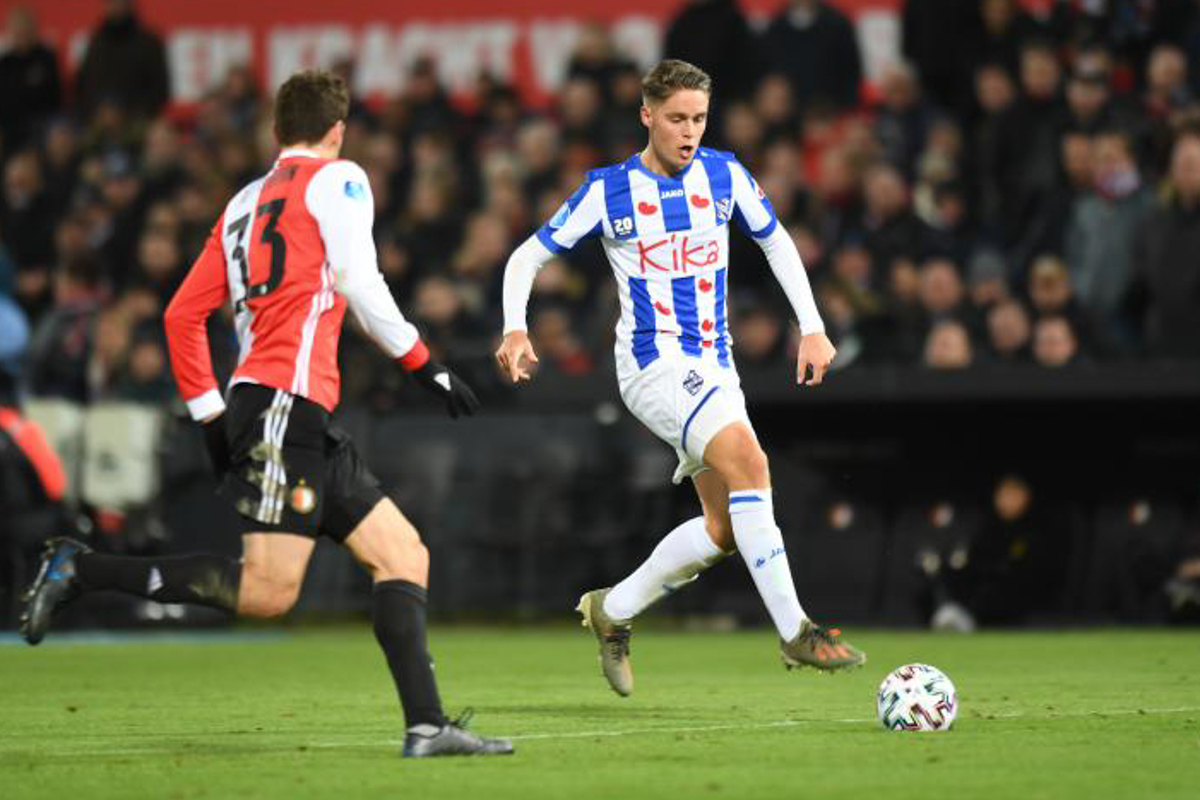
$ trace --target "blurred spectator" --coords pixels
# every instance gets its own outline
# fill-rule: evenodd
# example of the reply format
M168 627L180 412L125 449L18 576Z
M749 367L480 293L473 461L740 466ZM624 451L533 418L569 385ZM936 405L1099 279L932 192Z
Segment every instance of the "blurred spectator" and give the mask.
M1171 145L1176 123L1195 103L1196 96L1188 85L1188 65L1185 54L1177 45L1161 44L1154 48L1147 63L1145 79L1146 88L1142 99L1143 129L1143 151L1152 177L1160 177L1167 172L1170 159Z
M583 375L592 371L594 364L591 356L573 330L571 317L567 310L556 306L543 306L534 313L530 333L530 337L543 365L552 367L564 375L571 376Z
M1036 363L1042 366L1056 368L1073 365L1080 361L1079 340L1069 320L1063 316L1050 316L1041 318L1035 323L1033 337L1033 353Z
M885 160L898 168L910 180L915 177L917 159L924 149L926 137L933 122L933 112L922 100L915 73L910 65L903 63L892 63L886 67L879 80L880 101L875 113L875 133L880 143Z
M1030 215L1044 196L1054 189L1058 176L1058 131L1064 113L1060 87L1062 71L1054 46L1049 42L1034 40L1024 45L1020 57L1020 96L1007 113L1000 138L1002 149L998 161L1002 202L1002 228L1009 243L1024 229Z
M975 0L978 9L979 31L977 39L971 42L973 50L967 54L967 58L973 57L981 61L991 61L1000 63L1013 72L1019 67L1022 45L1041 34L1041 28L1027 12L1023 10L1017 0Z
M987 314L988 343L991 356L999 363L1029 363L1031 354L1031 323L1028 313L1020 303L1014 300L1005 300L992 305Z
M1040 500L1025 477L1011 473L1001 478L994 487L989 510L978 533L972 540L964 563L952 566L944 575L947 602L957 605L967 616L956 615L960 630L971 630L975 625L1010 624L1024 621L1034 614L1051 614L1062 611L1072 547L1072 529L1068 517ZM948 609L942 608L934 616L949 618Z
M1135 339L1132 323L1121 315L1134 274L1134 250L1139 231L1150 209L1151 195L1143 186L1129 137L1122 132L1110 131L1096 136L1094 148L1095 170L1092 191L1076 199L1072 207L1065 236L1064 254L1077 296L1095 324L1104 330L1114 345L1129 347Z
M935 257L928 260L921 266L919 293L921 305L930 321L935 322L948 319L962 320L966 313L965 290L957 267L951 260L941 257Z
M41 125L60 108L61 92L57 60L54 52L42 42L32 10L24 6L18 5L11 8L7 21L8 48L0 56L0 128L0 161L27 146L33 145Z
M864 206L861 224L867 246L876 265L885 265L900 257L917 258L922 256L926 233L925 227L911 209L908 187L899 171L890 165L879 164L868 170L862 181Z
M966 327L955 320L945 319L934 324L927 336L924 351L923 362L926 367L938 370L955 370L964 369L972 365L974 358L973 347Z
M36 151L26 150L14 155L3 168L3 193L0 199L0 233L19 270L33 270L46 267L52 261L54 213L53 199L46 189L41 160Z
M802 113L812 106L825 105L838 110L848 110L858 105L860 85L863 73L856 33L852 23L841 11L820 0L791 0L770 23L764 35L764 44L773 67L786 75L791 83L797 107Z
M762 365L786 364L787 329L783 313L756 298L747 298L737 304L737 310L733 316L731 328L734 340L739 364Z
M88 371L91 358L96 324L104 295L98 262L87 257L66 262L58 267L54 277L54 308L41 319L35 328L29 351L28 372L30 389L35 396L58 397L82 404L92 399Z
M1072 210L1080 199L1092 193L1095 181L1095 150L1092 136L1079 131L1066 130L1059 140L1061 168L1061 177L1055 186L1038 200L1037 209L1012 248L1012 258L1019 274L1024 274L1033 258L1038 255L1049 252L1062 253Z
M970 100L970 73L962 67L977 57L972 47L973 35L981 30L977 11L970 0L908 0L903 4L901 37L902 53L915 65L921 84L934 102L943 108L961 112L968 111Z
M976 71L974 81L976 115L969 156L975 167L973 176L976 183L975 194L978 218L988 230L1002 231L1005 204L1003 193L1007 178L1003 173L1005 167L1006 145L1004 139L1007 116L1018 94L1011 75L1001 63L985 62Z
M1200 251L1200 134L1190 133L1180 137L1174 147L1169 178L1170 193L1165 202L1154 211L1144 226L1135 260L1138 267L1138 294L1145 311L1145 343L1147 350L1153 354L1178 357L1200 357Z
M728 102L747 94L753 87L761 70L759 51L749 26L736 0L687 0L667 26L663 47L663 57L683 60L698 66L711 76L714 82L712 107L718 120L729 111Z
M149 121L167 104L170 85L165 49L160 38L143 26L137 15L134 0L105 0L106 12L104 18L92 34L76 76L76 96L77 108L82 118L89 121L103 106L110 106L132 121Z

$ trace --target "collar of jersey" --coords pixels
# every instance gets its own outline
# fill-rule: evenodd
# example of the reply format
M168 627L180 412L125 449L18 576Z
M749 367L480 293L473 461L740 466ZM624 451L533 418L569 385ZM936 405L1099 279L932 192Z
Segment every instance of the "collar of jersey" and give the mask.
M286 159L301 157L314 158L320 157L316 153L310 150L301 148L289 148L282 150L275 162L278 163Z
M698 148L696 153L686 167L674 176L663 176L648 169L641 160L641 153L636 153L630 158L629 162L635 169L652 178L658 182L673 187L682 183L683 178L696 162L696 157L698 154Z

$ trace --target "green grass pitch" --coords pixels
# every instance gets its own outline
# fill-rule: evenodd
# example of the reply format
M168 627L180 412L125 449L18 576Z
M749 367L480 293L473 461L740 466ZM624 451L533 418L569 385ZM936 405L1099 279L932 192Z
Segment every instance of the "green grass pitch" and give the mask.
M578 628L434 628L430 639L447 708L475 707L474 729L518 739L512 758L405 761L398 757L401 723L389 678L366 625L328 629L256 629L244 635L98 641L51 635L39 648L0 644L0 798L25 798L510 798L937 798L1200 798L1200 634L1143 630L936 635L910 632L847 632L871 656L868 666L849 675L783 671L770 632L704 633L640 630L632 643L638 690L627 700L611 694L599 674L592 637ZM874 690L889 669L916 660L946 670L958 687L961 713L952 732L930 734L888 733L875 721Z

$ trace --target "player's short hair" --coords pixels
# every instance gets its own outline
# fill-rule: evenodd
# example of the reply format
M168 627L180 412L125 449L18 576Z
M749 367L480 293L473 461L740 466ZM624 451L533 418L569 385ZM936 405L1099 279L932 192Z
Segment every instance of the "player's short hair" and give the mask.
M336 123L347 118L349 107L349 91L343 79L335 73L317 70L297 73L288 78L280 88L276 96L274 112L274 131L280 145L285 146L300 143L318 143Z
M652 103L660 103L666 100L678 90L699 90L711 95L712 79L708 74L698 67L685 61L674 59L666 59L657 64L642 80L643 101L648 105Z

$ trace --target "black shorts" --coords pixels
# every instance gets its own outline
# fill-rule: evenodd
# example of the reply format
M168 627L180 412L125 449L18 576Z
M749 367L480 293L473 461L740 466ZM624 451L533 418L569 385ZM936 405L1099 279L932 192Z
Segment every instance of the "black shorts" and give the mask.
M224 477L218 492L232 503L243 523L242 533L275 532L328 537L341 543L384 496L376 480L358 455L348 434L330 423L329 413L320 405L285 391L253 384L238 384L233 388L225 418L226 434L230 445L232 468Z

